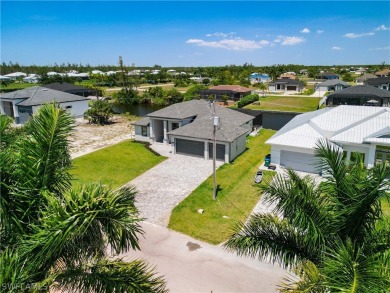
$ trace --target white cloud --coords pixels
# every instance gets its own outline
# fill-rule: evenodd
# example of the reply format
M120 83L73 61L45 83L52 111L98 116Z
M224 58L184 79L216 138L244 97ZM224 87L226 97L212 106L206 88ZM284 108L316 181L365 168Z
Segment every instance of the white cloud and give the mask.
M330 49L335 50L341 50L341 47L335 46L334 46Z
M280 36L276 39L279 40L278 42L281 42L281 45L295 45L305 41L305 39L301 37L291 36ZM276 40L274 41L277 42Z
M302 29L300 32L303 33L310 33L310 30L307 28Z
M200 39L190 39L185 42L188 44L192 44L197 46L206 47L217 48L236 51L241 51L259 49L272 44L266 40L254 41L256 40L249 40L238 38L234 38L232 39L226 39L214 41L207 41Z
M381 25L374 30L377 31L385 31L390 30L390 27L386 27L386 26L382 24L383 25Z
M235 32L225 33L219 32L215 32L217 33L207 34L205 35L208 37L214 37L227 38L227 37L235 34Z
M386 50L390 50L390 46L386 47L382 47L376 48L371 48L368 50L377 51Z
M317 30L317 32L316 30L317 34L321 34L325 31L323 30Z
M368 33L364 33L358 34L352 33L348 33L344 35L343 36L347 38L358 38L362 37L375 35L375 33L374 32L370 32Z

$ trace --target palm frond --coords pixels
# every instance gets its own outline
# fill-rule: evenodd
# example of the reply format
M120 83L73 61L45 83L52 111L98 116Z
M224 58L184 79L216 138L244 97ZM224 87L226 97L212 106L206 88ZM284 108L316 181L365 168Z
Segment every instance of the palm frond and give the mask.
M59 194L70 187L70 176L68 172L71 162L68 147L68 137L73 128L74 121L68 112L53 103L41 106L37 112L26 125L26 131L28 135L20 143L19 148L20 152L18 165L20 174L23 184L26 188L43 190L44 189Z
M301 265L300 265L294 270L294 274L290 274L286 277L284 279L280 285L278 286L281 293L326 293L328 292L327 288L323 284L323 278L319 270L316 265L309 261L303 261Z
M48 204L47 208L42 214L39 225L37 225L34 235L24 242L24 252L45 268L52 267L60 258L69 264L77 262L82 259L88 259L96 256L100 257L104 255L108 244L117 253L124 252L130 249L139 249L138 235L143 233L139 223L138 212L134 205L134 191L129 188L114 191L100 184L90 184L64 194L62 200L49 193L45 195Z
M120 259L114 260L103 259L96 262L90 263L62 271L56 272L46 280L46 284L51 284L55 287L70 292L131 292L138 293L151 292L162 293L167 292L165 281L161 276L157 276L153 268L151 268L144 262L137 260L129 262L125 262Z
M287 220L294 226L310 235L313 241L318 243L319 246L324 244L325 238L325 234L328 238L329 233L333 232L333 222L334 218L330 217L329 202L328 198L322 195L315 182L310 176L301 177L294 171L288 168L287 176L277 175L271 183L263 187L263 198L266 203L272 204L276 207L273 212L280 215Z
M348 240L344 243L340 240L335 243L333 247L328 250L324 259L322 271L324 278L325 285L332 291L341 292L385 292L386 289L390 287L390 276L387 272L385 276L383 269L383 264L380 258L374 255L366 255L364 252L364 247L356 245L350 240Z
M306 236L304 231L300 231L286 220L270 214L257 214L250 217L246 224L237 224L232 234L229 239L223 246L230 251L235 252L239 255L248 256L262 260L276 262L286 268L295 266L304 260L310 260L315 263L320 259L321 252L321 248L312 242L311 238Z

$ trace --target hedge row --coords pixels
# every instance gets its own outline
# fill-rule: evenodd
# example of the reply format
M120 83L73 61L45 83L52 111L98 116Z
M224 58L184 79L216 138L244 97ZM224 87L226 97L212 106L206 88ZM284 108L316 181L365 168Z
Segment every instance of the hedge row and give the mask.
M246 96L242 98L241 98L237 105L239 109L245 106L254 102L258 101L260 97L259 96L258 94L251 94Z

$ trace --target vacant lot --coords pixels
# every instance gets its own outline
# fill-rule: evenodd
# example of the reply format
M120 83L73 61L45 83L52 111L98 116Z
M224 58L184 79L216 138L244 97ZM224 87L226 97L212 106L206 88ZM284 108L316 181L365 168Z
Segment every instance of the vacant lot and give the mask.
M298 96L273 96L261 97L259 101L261 104L257 105L252 104L245 106L245 108L257 110L274 110L279 111L302 112L307 112L316 110L320 99L312 97L302 97Z
M170 228L201 240L214 244L218 244L226 240L231 232L231 227L237 221L245 221L250 214L260 198L260 194L258 186L254 185L254 178L256 171L264 159L265 155L269 153L270 147L263 143L276 132L269 130L262 130L258 136L249 138L248 149L232 163L221 166L217 171L217 182L219 186L219 192L216 200L212 200L213 182L213 177L211 176L204 182L175 208L172 213L169 224ZM203 215L197 212L198 209L204 209ZM266 176L271 176L269 172Z
M105 184L109 185L114 188L120 187L156 165L166 159L165 157L155 155L151 152L142 144L128 140L112 146L107 147L83 156L77 158L73 160L74 168L71 173L76 180L75 184L87 184L85 183L100 181Z

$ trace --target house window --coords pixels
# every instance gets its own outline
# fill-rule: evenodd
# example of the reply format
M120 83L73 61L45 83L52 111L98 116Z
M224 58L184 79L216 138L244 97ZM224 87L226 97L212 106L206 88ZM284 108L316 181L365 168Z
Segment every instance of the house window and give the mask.
M70 106L66 106L65 109L71 109L72 108L71 104Z
M141 128L142 134L142 136L145 136L146 138L147 134L147 127L146 126L142 126Z
M172 130L174 130L178 128L179 128L179 123L172 123Z

